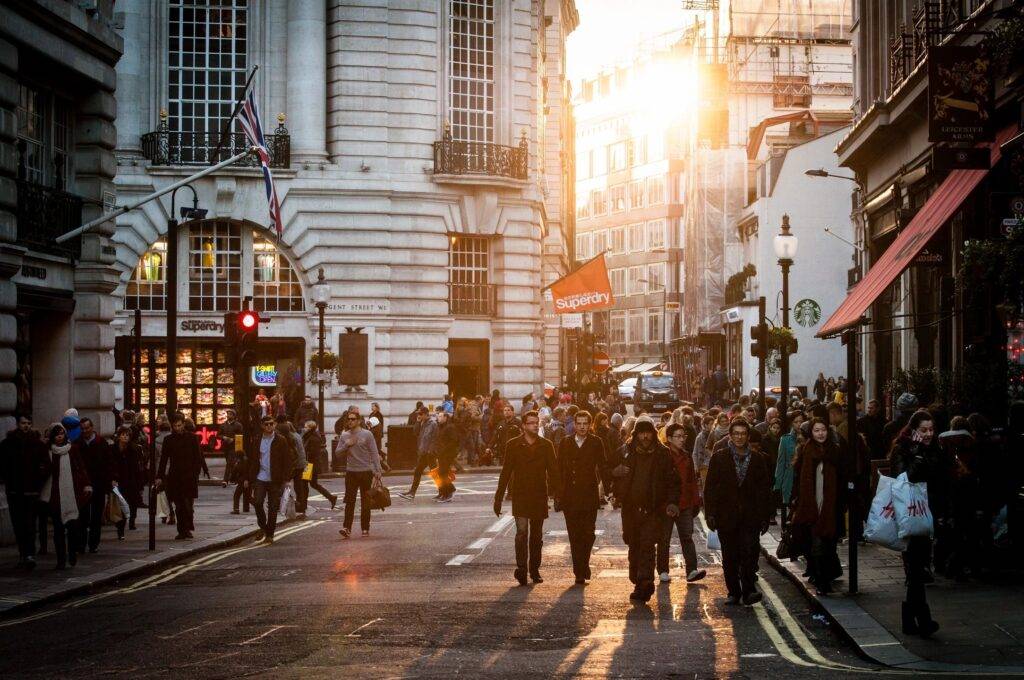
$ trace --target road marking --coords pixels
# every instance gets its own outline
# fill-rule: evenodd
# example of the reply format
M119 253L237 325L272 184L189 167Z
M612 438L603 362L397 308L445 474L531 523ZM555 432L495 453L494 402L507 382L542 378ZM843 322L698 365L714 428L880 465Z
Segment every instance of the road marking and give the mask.
M492 524L489 528L485 530L485 533L499 533L514 522L514 515L504 515Z
M384 620L383 618L376 618L362 625L357 628L351 633L345 637L361 637L358 633L362 630L376 623L380 622Z
M261 634L248 640L238 643L239 646L246 645L256 642L272 634L277 631L287 627L297 627L294 625L279 625L273 627Z
M471 544L467 546L466 550L482 550L485 548L493 541L494 537L483 537L479 538Z
M454 557L446 563L446 566L457 566L465 564L469 562L473 559L474 555L468 554L461 554Z
M568 530L551 530L545 533L547 534L545 535L555 537L568 536ZM594 534L598 536L604 535L605 531L604 529L595 529Z
M204 628L217 622L218 621L207 621L199 625L188 628L172 635L158 635L157 638L164 640L174 639L190 632Z

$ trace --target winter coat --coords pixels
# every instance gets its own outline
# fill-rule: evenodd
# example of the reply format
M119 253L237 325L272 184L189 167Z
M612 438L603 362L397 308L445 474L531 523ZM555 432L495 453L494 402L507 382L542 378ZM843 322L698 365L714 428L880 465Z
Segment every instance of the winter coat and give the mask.
M296 410L294 418L292 422L298 428L302 429L307 421L319 422L319 413L315 404L304 405L304 403L300 403Z
M4 483L7 495L26 494L32 495L39 493L43 484L50 473L48 451L37 432L30 430L27 434L15 429L10 431L0 445L0 480Z
M599 437L588 434L584 439L582 447L578 446L575 437L563 437L557 451L557 459L560 476L560 487L555 494L564 510L593 510L599 507L600 497L598 485L604 480L606 489L610 489L610 472L607 463L604 445Z
M83 507L91 497L91 493L85 489L92 487L85 464L77 450L72 446L68 453L70 464L75 498L78 508ZM59 488L60 462L60 456L48 451L47 458L49 462L48 479L52 477L51 492L49 503L50 510L60 516L64 510L61 506Z
M552 442L553 447L557 453L562 442L565 438L566 434L564 427L560 421L552 419L545 428L544 435L545 438Z
M326 446L323 438L320 434L318 430L305 430L302 437L305 454L307 461L313 462L315 474L319 476L329 471Z
M773 490L781 494L784 505L788 506L792 497L795 473L794 466L796 451L796 435L790 432L780 436L774 478Z
M741 485L738 481L737 472L731 449L727 447L714 453L710 463L704 491L704 512L710 528L726 531L743 530L758 530L769 522L773 509L769 490L767 465L763 456L751 452L747 472Z
M701 506L701 490L699 486L696 472L694 468L692 456L684 450L677 452L670 450L680 481L680 492L678 506L681 510L691 508L695 509Z
M948 517L949 489L949 480L948 469L943 464L943 455L937 441L933 439L932 443L926 446L919 442L915 442L908 436L901 434L892 445L889 457L890 476L894 478L905 472L909 481L913 483L923 482L927 484L929 507L934 517Z
M198 498L198 477L205 464L195 435L188 432L178 434L173 432L163 439L157 477L163 480L163 485L169 498Z
M491 449L493 454L504 460L505 450L508 444L511 440L521 436L522 432L521 424L518 418L514 418L508 421L504 420L499 421L493 430L492 436L488 447Z
M448 422L443 425L438 425L437 436L434 443L434 455L438 458L439 464L443 461L448 464L454 461L458 455L459 435L456 427L452 422Z
M116 469L110 444L102 437L95 433L92 441L87 443L82 435L73 445L77 449L87 469L93 488L93 492L97 494L104 494L109 492L111 488L111 482L115 479Z
M510 484L512 488L512 512L514 516L531 519L546 519L548 515L548 497L561 488L560 477L555 452L550 441L539 437L531 444L527 442L525 436L511 438L505 447L502 467L494 500L495 508L499 508Z
M275 431L270 450L270 475L272 484L282 484L292 479L294 470L294 459L292 447L288 439ZM254 483L259 475L261 463L261 457L260 444L263 436L254 438L247 455L247 472L250 483Z
M142 501L142 490L146 483L145 464L145 458L141 449L135 443L129 443L123 451L116 443L111 448L111 455L113 460L115 472L114 478L118 483L118 487L121 494L126 500L135 505L139 505Z
M794 468L795 490L792 524L810 526L812 536L832 540L842 537L845 508L843 501L845 482L839 448L830 438L823 445L813 441L807 441L800 448ZM816 487L818 464L822 465L822 501L819 509Z
M627 469L626 474L616 479L616 495L622 502L622 524L624 541L629 544L639 522L650 516L666 517L667 505L675 505L680 497L681 482L671 455L667 448L655 440L650 448L645 451L639 447L639 439L635 438L624 446L624 459L622 463ZM641 498L635 498L632 492L635 476L643 463L640 458L645 456L651 457L650 463L649 485Z

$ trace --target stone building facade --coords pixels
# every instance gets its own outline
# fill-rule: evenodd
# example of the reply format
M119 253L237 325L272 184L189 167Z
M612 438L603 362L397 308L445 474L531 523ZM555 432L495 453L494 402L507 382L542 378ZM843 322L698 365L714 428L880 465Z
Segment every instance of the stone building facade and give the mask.
M73 406L105 432L113 428L113 332L114 304L111 294L119 284L110 222L77 239L58 246L53 239L102 214L114 201L116 88L115 65L122 54L122 40L116 31L112 0L76 4L57 0L36 0L0 5L0 432L11 428L16 414L33 415L36 426L43 428Z
M253 82L271 152L285 230L279 240L269 230L262 177L254 166L232 166L193 183L206 217L179 228L179 368L176 377L160 371L165 333L166 223L172 213L169 195L117 220L117 265L121 274L114 328L121 337L130 334L135 307L141 309L144 353L141 395L122 386L118 399L159 411L172 381L181 407L202 426L214 427L235 404L220 344L224 312L237 309L247 295L269 322L260 325L260 369L245 377L251 388L284 389L291 413L301 393L317 394L308 368L318 331L313 285L321 268L330 291L325 308L326 346L347 366L359 360L344 335L361 334L369 370L363 384L328 384L325 413L328 430L347 405L379 403L390 423L402 422L418 400L438 404L444 394L473 395L496 389L515 398L541 387L544 361L540 286L544 244L560 244L552 183L565 176L556 152L559 108L544 106L545 93L561 93L561 67L549 66L577 18L572 1L425 0L399 3L382 0L154 1L123 2L125 57L118 67L123 107L117 135L117 192L121 204L168 185L245 145L237 131L216 151L220 131L253 66L260 66ZM191 205L191 193L178 191L176 206Z

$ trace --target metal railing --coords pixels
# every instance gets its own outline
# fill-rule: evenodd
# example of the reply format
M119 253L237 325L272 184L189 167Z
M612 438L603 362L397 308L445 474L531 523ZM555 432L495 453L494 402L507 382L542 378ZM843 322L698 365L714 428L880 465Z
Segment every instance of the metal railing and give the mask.
M497 286L489 284L470 284L448 283L449 299L449 314L463 316L494 316L496 312L496 298Z
M940 43L945 30L942 2L926 1L915 5L912 16L913 20L912 26L902 25L900 32L892 37L889 42L889 92L894 92L901 84L927 56L928 48ZM957 12L951 12L947 7L947 19L954 20Z
M60 245L55 243L55 238L82 225L82 213L83 199L76 195L25 180L17 180L17 236L19 244L28 246L32 250L60 255L78 259L81 255L81 239L77 238Z
M486 142L470 142L453 140L447 129L443 139L434 143L434 174L443 175L478 175L525 180L528 176L528 145L524 133L518 146L508 146Z
M248 148L249 144L242 132L229 133L218 149L221 136L219 132L182 132L172 131L168 128L166 116L162 114L157 130L141 136L142 154L156 166L196 166L211 165L226 160ZM266 136L271 168L290 168L290 136L283 124L283 117L279 117L279 124L274 133ZM247 155L233 165L243 167L259 167L259 160L253 155Z

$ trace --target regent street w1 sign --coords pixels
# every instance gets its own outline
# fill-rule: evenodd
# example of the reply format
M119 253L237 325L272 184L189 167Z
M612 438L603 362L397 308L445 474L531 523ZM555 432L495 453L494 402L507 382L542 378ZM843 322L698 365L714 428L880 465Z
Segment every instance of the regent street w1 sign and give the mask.
M971 144L994 139L991 120L994 109L994 91L990 57L978 46L935 46L928 49L928 103L929 141Z

